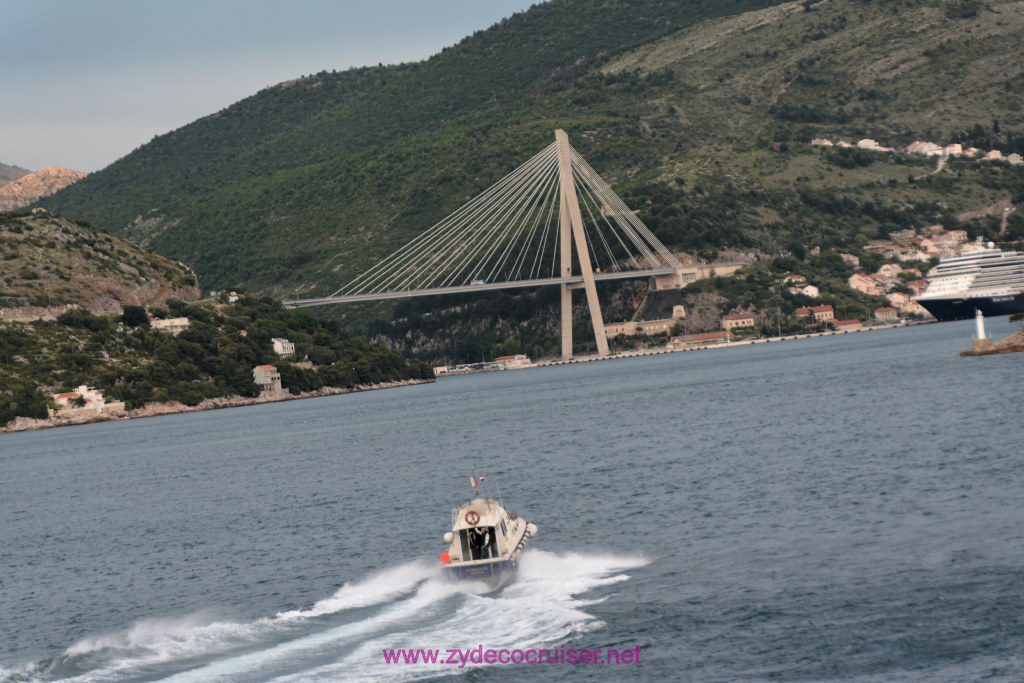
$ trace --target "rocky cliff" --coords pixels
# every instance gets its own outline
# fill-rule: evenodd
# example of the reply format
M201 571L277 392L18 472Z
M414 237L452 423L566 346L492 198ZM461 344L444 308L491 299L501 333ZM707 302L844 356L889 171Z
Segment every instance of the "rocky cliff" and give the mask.
M85 177L88 174L59 167L49 167L26 174L15 180L0 187L0 211L12 211L27 206L40 199L53 194Z

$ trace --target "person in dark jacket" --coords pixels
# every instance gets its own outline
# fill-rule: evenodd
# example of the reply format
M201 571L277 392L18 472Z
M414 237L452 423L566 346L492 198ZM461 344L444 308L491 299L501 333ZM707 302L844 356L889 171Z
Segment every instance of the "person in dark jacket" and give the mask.
M490 535L489 530L484 527L478 527L474 529L472 537L473 555L473 559L485 559L489 557Z

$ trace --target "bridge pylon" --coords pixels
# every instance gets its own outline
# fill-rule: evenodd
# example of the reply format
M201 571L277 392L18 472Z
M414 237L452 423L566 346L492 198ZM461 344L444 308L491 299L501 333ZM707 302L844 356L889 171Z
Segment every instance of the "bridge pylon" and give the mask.
M564 278L572 277L572 248L574 242L590 314L599 357L608 356L608 347L603 320L579 204L573 179L572 165L568 135L559 128L555 133L558 150L558 159L560 179L560 275ZM569 359L572 355L572 290L578 287L563 281L561 285L561 325L562 359Z
M682 265L571 145L564 130L555 130L555 141L432 227L425 230L329 296L284 302L287 307L296 308L353 302L555 285L560 286L562 358L572 356L572 291L584 289L599 357L608 355L608 344L595 282L642 277L662 278L680 274Z

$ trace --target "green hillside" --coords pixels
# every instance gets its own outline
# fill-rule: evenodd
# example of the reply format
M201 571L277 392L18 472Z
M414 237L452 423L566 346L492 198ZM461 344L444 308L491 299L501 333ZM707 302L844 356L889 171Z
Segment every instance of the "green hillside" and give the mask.
M117 234L125 234L195 266L211 287L234 282L281 293L301 282L324 278L324 287L337 278L332 269L348 241L370 230L378 238L399 240L439 218L436 212L457 206L465 196L549 142L554 123L539 121L523 130L504 114L515 110L514 118L529 121L537 116L521 110L524 102L563 88L596 62L701 19L773 4L767 0L740 0L736 2L657 0L641 3L605 0L545 3L476 34L422 63L319 74L276 86L183 128L158 138L90 178L88 183L44 202L54 212L91 220Z
M276 86L143 146L123 159L40 203L54 212L92 223L191 265L208 288L231 286L278 297L327 295L549 144L555 127L567 130L572 143L669 247L709 258L728 248L770 256L855 247L858 241L940 222L999 238L992 219L964 217L1001 201L1024 201L1024 171L1007 165L955 159L937 171L935 159L812 146L811 139L874 140L899 150L914 140L1020 152L1024 141L1024 66L1019 47L1024 36L1024 3L963 0L692 1L650 0L553 0L482 31L422 63L315 74Z
M145 308L127 305L122 316L95 315L79 307L66 311L54 319L19 322L0 319L0 428L17 417L46 419L52 393L72 390L84 384L100 389L106 398L123 401L129 411L152 402L176 401L192 407L207 399L259 396L260 390L254 382L253 367L272 363L278 370L283 388L294 394L333 388L352 388L385 382L433 379L431 368L408 360L380 345L352 338L334 322L317 319L307 313L287 311L276 301L244 296L234 303L223 301L187 303L172 298L165 307L149 307L148 313L159 318L188 318L188 327L178 335L152 327ZM284 359L274 352L273 337L283 337L294 343L294 353Z

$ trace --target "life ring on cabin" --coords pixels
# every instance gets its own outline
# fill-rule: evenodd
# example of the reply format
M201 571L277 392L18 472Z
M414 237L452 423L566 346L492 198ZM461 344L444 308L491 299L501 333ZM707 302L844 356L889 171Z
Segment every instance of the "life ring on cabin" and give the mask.
M476 511L470 510L465 514L464 518L468 525L474 526L478 523L480 519L480 515Z

